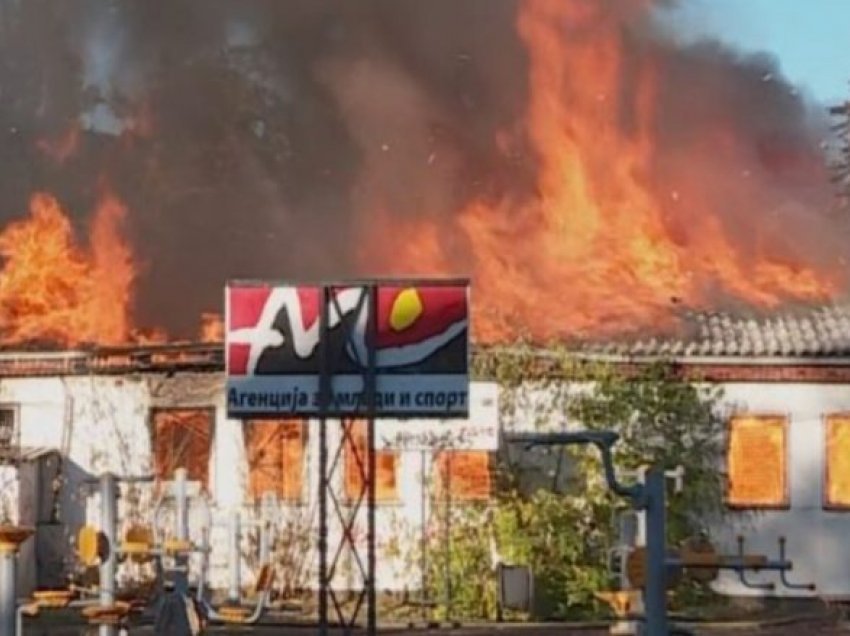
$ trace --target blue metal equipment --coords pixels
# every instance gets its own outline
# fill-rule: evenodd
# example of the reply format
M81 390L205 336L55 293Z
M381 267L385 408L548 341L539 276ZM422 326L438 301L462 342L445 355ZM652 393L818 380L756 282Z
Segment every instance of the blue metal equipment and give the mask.
M672 628L668 619L666 592L670 577L684 570L711 570L726 569L735 571L742 575L745 570L770 570L780 572L782 582L787 585L786 573L792 569L792 563L785 559L784 540L780 544L780 559L773 561L761 555L744 555L742 549L737 556L716 555L712 553L702 554L693 551L669 553L666 544L666 479L663 467L653 467L648 470L643 483L625 484L618 482L613 462L612 448L619 439L619 434L612 431L578 431L545 433L509 433L505 435L505 442L525 445L526 449L539 446L593 445L600 451L607 485L615 494L628 500L635 509L645 514L646 532L645 560L640 563L645 570L643 581L644 611L642 633L646 636L669 636L675 633L687 633L680 629ZM792 585L788 587L812 589L810 585Z

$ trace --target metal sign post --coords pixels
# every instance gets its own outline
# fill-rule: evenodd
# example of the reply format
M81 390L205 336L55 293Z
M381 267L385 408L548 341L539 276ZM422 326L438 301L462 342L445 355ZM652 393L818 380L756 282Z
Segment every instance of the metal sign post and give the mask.
M468 412L468 281L395 280L295 286L279 282L229 282L226 293L227 416L237 418L302 416L319 420L318 633L327 635L333 610L345 635L353 632L365 604L365 628L370 636L377 630L376 562L376 417L464 418ZM363 587L347 590L353 606L346 607L334 585L342 557L349 556ZM360 490L345 497L336 492L346 447L360 480ZM362 507L366 507L366 554L355 533ZM353 420L366 425L365 443L355 443ZM334 449L330 449L330 423L340 423L340 440ZM331 522L341 531L338 545L330 546Z
M338 372L339 356L334 357L330 347L330 316L332 310L340 317L343 313L333 288L323 287L319 319L321 358L319 405L321 415L319 512L320 516L319 543L320 561L319 570L319 632L323 636L327 635L330 624L329 609L332 604L344 634L351 634L356 627L361 607L366 604L366 631L371 636L377 632L377 615L375 581L376 561L375 540L375 476L376 472L375 449L375 353L377 288L373 285L363 288L355 309L351 316L341 318L341 325L347 341L351 344L352 333L356 326L355 320L363 308L367 317L365 342L367 355L362 375L365 410L359 417L365 421L367 429L366 457L361 457L352 435L353 422L342 420L341 425L341 440L329 464L328 416L334 415L333 396L333 378ZM346 444L350 444L361 481L361 489L347 511L334 488L333 477L341 466L340 459ZM350 555L359 571L363 588L350 591L355 594L353 611L346 612L332 584L342 556L346 552ZM354 529L364 498L366 503L367 524L365 565L358 546ZM340 544L332 551L333 557L330 561L328 502L332 503L335 520L342 526Z

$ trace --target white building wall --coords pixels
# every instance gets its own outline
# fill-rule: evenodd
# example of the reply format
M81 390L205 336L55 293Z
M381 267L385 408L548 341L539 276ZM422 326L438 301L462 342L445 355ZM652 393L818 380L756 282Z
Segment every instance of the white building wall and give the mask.
M247 470L241 422L226 419L222 376L218 374L179 374L169 379L164 376L102 376L0 379L0 403L19 404L23 445L55 447L68 453L62 504L69 546L83 522L98 524L97 497L84 498L82 481L107 469L122 474L145 474L151 471L150 408L155 407L213 407L216 413L209 486L215 520L224 523L230 510L237 507L248 517L255 514L246 502ZM789 577L795 581L816 583L818 596L844 596L850 594L850 553L843 548L850 533L850 513L823 510L824 441L823 415L850 410L850 388L838 384L729 384L724 387L727 405L743 412L786 412L790 420L789 458L791 510L756 513L732 513L712 530L725 552L735 552L737 534L747 535L747 551L777 556L777 537L786 536L789 556L796 564ZM405 450L398 458L399 501L379 505L377 516L379 535L378 588L392 590L417 588L420 574L416 563L411 563L419 537L422 504L421 453ZM301 503L280 505L280 524L311 535L314 551L304 559L306 570L300 579L313 587L316 583L315 539L318 525L318 469L319 427L314 421L308 430L305 489ZM226 529L222 524L214 528L211 584L225 590L228 582ZM738 595L766 593L744 587L735 575L722 575L716 586L719 592ZM347 573L344 559L335 583L341 589L359 582ZM242 563L243 584L253 583L255 560L247 557ZM512 428L531 428L534 418L526 415L509 424ZM331 454L339 440L339 425L329 424ZM329 545L337 546L341 537L338 524L331 523ZM754 581L779 581L775 572L749 576ZM359 535L365 538L366 516L365 505L358 517ZM772 594L800 596L808 592L778 588ZM23 568L34 566L34 554L25 550ZM6 498L15 495L14 483L3 486ZM201 515L194 514L194 536L198 538ZM143 500L141 515L150 512L149 498ZM553 429L567 425L562 421L549 423ZM341 488L342 464L336 474ZM130 516L125 505L121 513ZM360 543L365 558L365 542Z
M209 582L215 589L226 590L229 582L227 524L230 511L239 509L244 519L244 535L255 531L249 524L257 518L255 507L246 500L248 474L242 422L226 418L222 375L218 374L179 374L169 378L158 375L91 376L58 378L8 378L0 380L0 402L19 406L22 445L55 448L67 454L62 495L63 520L70 562L77 532L84 524L99 525L99 497L84 487L85 481L108 470L119 475L146 475L153 470L149 411L153 408L215 408L215 417L208 484L214 522ZM419 452L400 452L397 463L398 500L379 504L375 519L379 534L378 589L397 590L418 585L419 573L410 567L409 551L415 548L403 539L409 536L418 539L421 507L420 459ZM310 421L307 436L303 501L278 505L281 524L311 535L313 552L305 558L305 573L299 578L310 587L317 585L317 568L319 423ZM153 494L151 486L138 486L140 504L130 510L126 496L119 500L119 514L124 527L134 522L152 523ZM362 585L353 560L345 553L338 564L335 587L342 589ZM192 538L200 543L205 516L200 505L194 505L190 521ZM366 506L364 501L357 516L358 548L365 563ZM258 562L249 555L240 562L243 585L253 584ZM329 500L330 522L328 542L332 550L340 543L341 531ZM330 460L341 439L339 422L328 422ZM3 489L7 500L17 500L15 473L5 470L8 485ZM33 548L22 552L22 569L33 568L36 560ZM341 494L344 462L341 457L335 475L335 486ZM125 580L137 574L133 568L122 568L118 578ZM249 538L243 536L243 552L249 552ZM401 546L401 554L394 558L382 556L386 552L396 554ZM200 560L193 559L195 573L199 571ZM167 525L172 519L167 513L162 520Z
M781 585L777 573L748 574L747 581L777 583L772 595L793 596L845 597L850 595L850 551L846 550L847 538L850 534L850 512L824 510L826 440L824 422L825 415L850 410L850 387L842 385L804 384L785 383L779 384L742 383L725 385L725 402L731 407L744 412L786 413L789 419L788 458L787 462L790 499L790 510L733 513L714 530L725 551L737 551L737 535L744 535L746 552L762 553L778 558L778 537L787 537L787 557L794 562L794 569L787 576L794 583L816 583L817 589L813 592L786 589ZM715 586L719 592L736 595L765 595L765 591L746 588L735 574L723 573Z

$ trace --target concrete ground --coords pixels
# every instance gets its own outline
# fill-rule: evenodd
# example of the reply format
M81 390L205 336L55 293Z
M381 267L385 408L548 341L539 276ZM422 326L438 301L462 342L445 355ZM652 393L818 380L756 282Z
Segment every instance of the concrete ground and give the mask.
M839 636L850 636L850 622L846 621L847 613L846 606L820 602L806 602L796 605L785 606L772 612L763 607L745 605L734 619L730 616L728 621L720 623L679 623L696 636ZM382 635L411 634L422 636L601 636L609 634L606 622L592 623L559 623L525 624L509 623L463 624L457 627L444 626L438 629L424 629L420 624L411 629L406 623L384 624L378 629ZM297 617L273 611L263 619L264 624L252 627L210 626L205 633L221 635L243 635L312 636L318 633L317 626L304 623L308 616ZM79 636L97 633L97 628L85 625L77 609L45 611L39 618L26 621L24 628L24 636ZM150 620L142 622L139 616L138 621L148 624L130 625L129 636L154 635ZM329 636L345 636L342 630L332 629Z
M490 635L511 636L602 636L608 634L608 630L604 629L552 623L543 625L512 625L496 624L427 630L402 627L381 628L380 634L416 634L420 636L486 636ZM722 635L738 636L848 636L850 628L833 620L805 620L776 625L764 625L739 623L722 626L688 626L695 636L718 636ZM318 633L315 626L298 626L264 625L253 627L211 627L206 633L221 635L242 635L311 636ZM98 633L96 629L82 625L72 626L68 624L53 625L30 623L25 626L24 632L25 636L78 636ZM129 630L130 635L154 635L154 628L141 626ZM331 630L331 636L343 636L342 630Z

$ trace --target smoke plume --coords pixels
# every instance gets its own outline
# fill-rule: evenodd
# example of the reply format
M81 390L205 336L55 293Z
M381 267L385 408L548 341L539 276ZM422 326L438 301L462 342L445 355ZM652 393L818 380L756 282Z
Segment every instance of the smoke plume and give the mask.
M317 279L393 273L476 274L474 238L460 230L459 212L474 202L516 201L518 217L523 203L539 195L540 155L524 124L529 102L530 56L517 25L520 0L253 0L237 3L221 0L67 0L0 0L0 221L6 223L25 212L32 191L50 190L73 211L91 210L99 181L106 180L127 206L131 241L140 266L134 314L138 324L163 325L174 334L191 335L202 312L220 308L224 281L230 278ZM639 126L640 79L650 75L654 102L649 133L655 145L639 179L658 196L661 220L685 253L704 227L695 217L711 210L743 261L765 254L843 277L842 250L848 238L847 224L835 212L821 145L828 132L822 109L786 82L771 58L737 52L712 41L683 46L654 19L659 3L574 0L574 11L557 26L561 37L583 43L615 33L623 52L617 93L599 96L618 105L615 126L626 135ZM410 228L437 228L430 263L419 257L424 246L406 243ZM720 290L703 289L700 297L725 302ZM605 170L602 153L593 169ZM517 228L534 220L517 218Z

